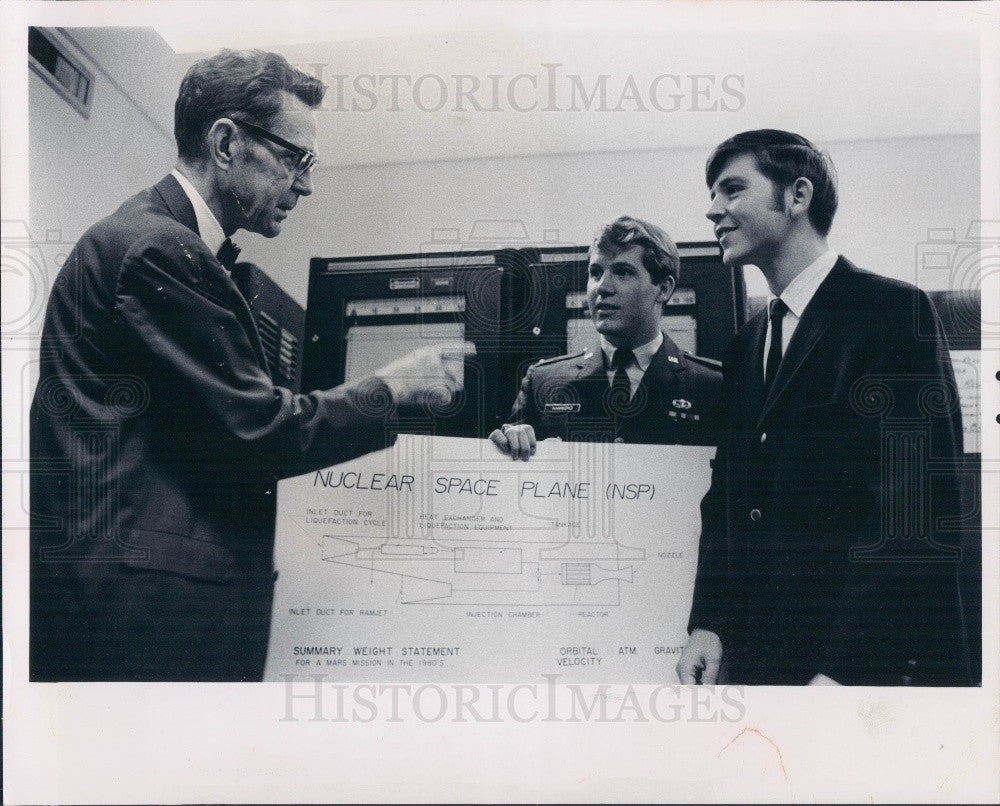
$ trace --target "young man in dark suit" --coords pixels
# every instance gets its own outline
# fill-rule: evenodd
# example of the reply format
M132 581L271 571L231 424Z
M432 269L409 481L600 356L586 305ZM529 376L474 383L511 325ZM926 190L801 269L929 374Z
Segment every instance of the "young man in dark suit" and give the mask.
M273 238L301 197L311 194L316 145L315 110L326 87L271 53L223 51L192 66L182 83L174 112L179 159L175 171L87 231L66 260L50 295L42 339L40 378L31 410L32 479L30 674L31 680L260 680L263 674L273 589L274 481L346 460L392 443L385 419L394 406L419 402L427 393L446 398L459 389L464 345L420 350L357 383L301 395L271 384L258 331L232 274L236 250L227 238L239 228Z
M663 444L717 444L721 377L715 362L682 352L660 329L660 316L676 285L680 263L676 246L664 230L640 219L622 217L604 227L592 245L589 256L587 295L588 305L599 340L586 351L543 360L529 368L512 411L510 422L491 433L490 439L513 459L528 459L535 452L536 440L551 437L573 440Z
M725 653L731 683L806 684L947 685L968 683L969 675L957 585L957 539L947 520L959 515L957 482L951 464L962 448L958 395L939 321L926 295L911 285L862 271L828 248L826 240L838 203L832 163L804 137L779 130L743 132L720 145L707 162L706 176L712 200L708 214L728 265L757 265L776 299L737 334L723 361L728 432L716 458L711 489L702 503L703 530L689 639L677 667L681 682L716 683Z

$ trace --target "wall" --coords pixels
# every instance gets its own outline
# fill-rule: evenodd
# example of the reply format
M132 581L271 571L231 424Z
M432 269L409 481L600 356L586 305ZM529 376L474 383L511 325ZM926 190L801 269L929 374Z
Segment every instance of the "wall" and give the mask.
M565 242L587 243L601 224L625 212L663 224L677 241L712 240L711 228L704 216L709 201L701 173L709 148L549 156L533 156L340 168L317 168L314 193L291 214L280 237L271 241L244 234L239 238L246 258L264 266L298 301L306 301L310 257L412 252L434 247L431 241L435 229L457 228L466 240L475 221L516 219L523 222L529 239L538 242L549 232ZM842 203L830 237L831 245L860 265L900 279L915 281L915 250L930 228L953 228L961 238L972 220L980 218L979 143L977 135L952 135L864 141L824 143L838 168ZM759 286L751 280L752 294Z
M711 240L702 168L711 144L696 147L454 159L340 167L329 146L315 176L316 192L292 213L280 238L271 241L244 233L237 235L245 258L261 264L299 303L306 304L310 257L409 252L453 247L453 243L433 244L434 230L457 229L467 241L475 222L519 220L530 243L552 238L562 242L587 243L600 224L626 212L660 223L679 241ZM133 193L157 181L173 165L175 153L171 130L172 105L181 74L194 56L176 55L149 29L69 29L95 73L94 105L90 118L85 120L35 74L29 73L30 127L30 229L37 239L54 229L68 243ZM838 166L842 201L830 243L862 266L902 279L915 280L915 250L930 228L955 229L960 237L979 215L979 139L977 134L950 134L886 139L822 142ZM750 293L760 293L763 283L751 276ZM320 114L321 126L337 118ZM323 131L319 140L329 142L332 134ZM476 144L485 151L496 143Z
M137 81L129 81L128 76L135 71L137 50L144 49L147 64L171 65L173 55L154 33L129 32L119 36L114 48L101 46L108 39L78 30L77 34L86 44L86 52L73 51L94 74L93 101L89 118L84 118L34 72L29 70L29 229L34 239L55 238L57 231L64 242L73 242L93 223L112 212L126 198L161 178L172 166L175 154L172 133L143 107L156 92L158 82L172 83L175 96L177 82L168 68L145 74L141 95Z

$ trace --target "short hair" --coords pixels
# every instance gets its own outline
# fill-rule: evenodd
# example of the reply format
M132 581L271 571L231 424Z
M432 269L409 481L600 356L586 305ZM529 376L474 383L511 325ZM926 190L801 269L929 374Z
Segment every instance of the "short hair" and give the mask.
M752 154L758 170L782 191L800 177L808 178L813 186L813 196L808 212L809 219L816 231L824 236L828 234L838 205L836 173L830 157L801 135L776 129L760 129L737 134L717 146L706 163L706 181L709 188L713 186L726 163L733 158L747 153Z
M240 51L224 49L213 56L200 60L190 67L181 83L174 111L174 133L179 155L182 159L197 160L207 157L206 134L217 119L228 117L268 126L283 108L282 92L290 92L310 108L316 108L322 101L327 87L319 80L295 68L281 55L260 50Z
M611 223L604 226L594 241L591 248L616 254L636 245L643 246L642 263L650 275L652 282L658 284L670 277L676 283L679 275L680 261L678 250L674 242L663 229L645 221L628 216L622 216Z

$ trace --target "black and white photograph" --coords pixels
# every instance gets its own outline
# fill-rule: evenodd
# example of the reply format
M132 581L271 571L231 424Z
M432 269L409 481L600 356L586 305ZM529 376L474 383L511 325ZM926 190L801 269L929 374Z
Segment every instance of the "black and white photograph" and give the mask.
M1000 300L1000 10L995 2L529 2L34 2L2 6L4 803L651 802L994 802L1000 798L998 672Z

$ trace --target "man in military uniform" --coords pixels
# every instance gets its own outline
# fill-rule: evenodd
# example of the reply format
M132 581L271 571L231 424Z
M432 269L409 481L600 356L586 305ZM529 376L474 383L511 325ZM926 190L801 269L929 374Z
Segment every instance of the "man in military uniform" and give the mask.
M586 351L543 360L529 368L513 408L511 421L490 434L491 441L514 459L528 459L535 452L536 440L555 437L573 441L603 441L662 444L717 444L722 378L717 362L684 353L659 328L663 306L675 289L679 272L679 256L675 244L662 229L637 218L621 217L603 228L590 249L587 290L588 307L600 340Z

